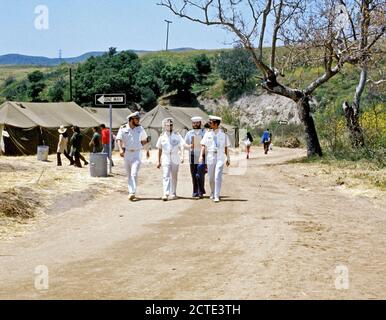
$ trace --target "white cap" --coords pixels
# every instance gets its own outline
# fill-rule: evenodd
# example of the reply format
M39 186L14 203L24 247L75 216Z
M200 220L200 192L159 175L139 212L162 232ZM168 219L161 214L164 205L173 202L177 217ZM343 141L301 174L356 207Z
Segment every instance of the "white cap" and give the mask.
M223 119L221 117L210 115L209 118L209 120L216 120L220 121Z
M129 120L134 117L139 118L140 118L140 114L137 110L137 112L131 113L131 114L127 116L127 120Z
M203 119L202 118L198 116L195 116L191 118L191 121L194 122L202 122Z
M58 132L62 134L67 131L67 128L63 127L65 126L63 125L62 124L58 130Z
M162 126L169 125L169 124L173 124L173 118L169 118L171 117L167 118L166 118L162 120Z

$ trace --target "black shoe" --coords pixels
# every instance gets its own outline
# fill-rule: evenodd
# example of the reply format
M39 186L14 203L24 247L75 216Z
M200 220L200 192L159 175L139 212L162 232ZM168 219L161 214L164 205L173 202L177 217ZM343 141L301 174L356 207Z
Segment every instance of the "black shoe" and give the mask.
M84 162L84 166L88 165L89 164L86 160L86 162Z

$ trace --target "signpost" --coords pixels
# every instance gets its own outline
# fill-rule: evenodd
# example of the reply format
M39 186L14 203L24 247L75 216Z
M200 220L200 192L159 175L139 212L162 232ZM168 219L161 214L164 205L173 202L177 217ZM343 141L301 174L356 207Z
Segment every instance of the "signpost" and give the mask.
M117 93L119 94L96 94L95 97L95 106L109 106L109 127L110 131L109 148L109 172L111 175L112 171L112 106L115 105L126 105L126 94L122 93Z
M278 121L279 125L279 128L281 126L282 130L281 128L281 136L283 136L283 127L280 125L286 125L288 124L288 121L284 120L280 120Z

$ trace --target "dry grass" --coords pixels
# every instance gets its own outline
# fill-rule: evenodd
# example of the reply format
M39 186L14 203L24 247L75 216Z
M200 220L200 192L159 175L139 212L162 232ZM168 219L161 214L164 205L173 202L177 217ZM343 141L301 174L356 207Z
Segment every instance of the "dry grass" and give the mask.
M71 202L87 201L90 197L85 200L79 195L92 194L94 198L96 196L112 192L116 190L125 190L125 179L118 179L113 177L101 178L91 178L89 172L89 167L77 168L69 166L66 159L63 160L63 167L56 167L56 155L50 155L48 162L37 161L36 156L12 157L0 157L0 239L8 239L12 236L23 234L26 230L34 225L37 216L50 210L54 211L57 207L57 212L71 209ZM120 159L113 160L121 167L120 163ZM63 205L63 199L65 199L65 208L61 208ZM87 154L83 155L88 158Z

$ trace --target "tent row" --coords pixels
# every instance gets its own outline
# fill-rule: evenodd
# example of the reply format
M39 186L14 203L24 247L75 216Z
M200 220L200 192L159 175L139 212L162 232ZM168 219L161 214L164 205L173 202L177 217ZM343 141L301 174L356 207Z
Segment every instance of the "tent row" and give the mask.
M74 102L58 103L36 103L7 101L0 106L0 144L2 152L6 155L27 155L36 154L38 145L48 145L51 153L55 153L58 140L58 128L62 125L69 127L73 125L79 126L85 137L83 144L84 151L90 151L88 144L92 136L92 127L98 126L103 123L109 127L109 108L82 108ZM183 135L191 128L191 117L200 116L207 122L210 116L199 108L164 106L159 105L142 117L141 123L151 138L151 146L155 147L156 142L163 129L162 124L163 118L173 117L175 129ZM117 132L120 126L127 122L126 118L132 111L127 108L113 108L112 117L113 132ZM238 128L224 124L222 125L230 138L232 146L238 147L239 141L239 133Z
M48 145L51 153L56 152L58 137L58 128L62 125L69 127L73 125L79 126L85 137L83 144L84 151L90 150L88 144L92 136L92 127L99 126L102 122L109 126L109 116L108 109L100 110L96 110L93 108L82 108L74 102L58 103L39 103L17 102L7 101L0 106L0 142L2 152L6 155L27 155L36 154L38 145ZM126 122L126 118L132 111L127 108L122 109L113 109L113 128L117 130L120 126Z

